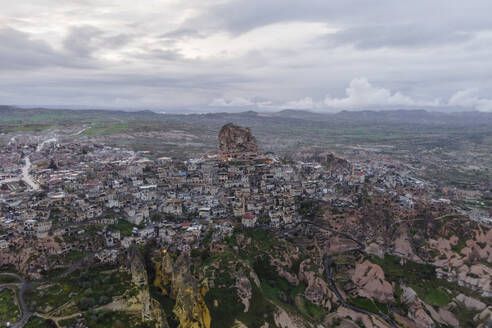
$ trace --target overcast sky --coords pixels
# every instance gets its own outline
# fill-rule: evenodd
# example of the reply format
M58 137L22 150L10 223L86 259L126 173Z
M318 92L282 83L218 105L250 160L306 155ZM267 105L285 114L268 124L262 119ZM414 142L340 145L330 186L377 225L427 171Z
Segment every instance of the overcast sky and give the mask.
M24 0L3 2L0 14L0 103L31 106L38 105L95 107L100 108L153 109L165 111L191 109L202 111L304 109L327 111L369 109L426 108L440 110L469 110L492 111L492 2L488 0L420 0L406 1L384 0L142 0Z

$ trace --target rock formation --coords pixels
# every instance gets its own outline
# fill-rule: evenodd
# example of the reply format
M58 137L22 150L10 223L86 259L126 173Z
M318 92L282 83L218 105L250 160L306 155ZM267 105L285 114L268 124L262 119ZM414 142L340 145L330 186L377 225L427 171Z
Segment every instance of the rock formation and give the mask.
M129 248L129 263L132 276L132 282L138 289L138 294L129 300L128 305L133 309L140 312L143 322L154 322L156 327L168 327L168 324L165 318L164 312L157 301L150 296L148 281L148 276L145 267L144 262L138 249L135 245Z
M241 276L236 278L236 282L237 294L239 298L244 305L245 309L244 308L244 312L248 312L251 298L253 293L252 290L252 286L250 281L247 277L243 276Z
M203 298L208 289L206 281L200 285L189 271L190 264L188 255L183 253L174 262L169 254L164 255L161 262L156 263L156 279L153 284L160 288L164 294L168 295L176 300L173 311L180 323L179 328L210 328L211 320L210 313Z
M353 274L351 278L357 287L357 292L360 296L370 298L385 303L394 301L393 293L394 291L392 286L385 278L384 272L381 267L366 260L362 263L357 263Z
M275 326L279 328L311 328L316 327L298 315L291 312L288 312L280 306L276 306L274 314L274 318Z
M403 292L401 298L402 302L408 307L408 318L415 322L415 327L422 328L428 328L435 327L435 323L425 310L425 305L418 297L416 292L412 288L403 286L402 287Z
M471 297L469 297L463 294L458 294L460 295L456 296L455 300L464 305L467 309L479 311L483 310L486 308L486 304L478 300Z
M219 133L220 155L222 160L239 159L249 159L256 156L258 153L258 148L255 137L252 134L249 128L239 126L229 123L222 127Z
M326 316L324 320L324 326L329 327L347 327L351 328L360 327L360 326L370 328L390 328L391 326L377 316L360 313L346 307L341 307L337 308L336 312L333 312ZM333 322L335 318L338 318L339 325ZM413 327L411 326L403 326L406 327Z
M170 298L175 298L176 295L172 294L171 284L173 276L173 268L174 264L173 260L168 252L162 257L162 261L156 263L156 275L154 283L156 287L160 288L163 294L172 297Z
M337 297L333 294L325 280L321 279L319 272L316 272L309 270L312 262L311 259L306 259L300 264L299 271L299 279L307 284L307 288L305 289L304 294L305 298L311 302L328 310L329 312L332 308L332 304L338 302Z

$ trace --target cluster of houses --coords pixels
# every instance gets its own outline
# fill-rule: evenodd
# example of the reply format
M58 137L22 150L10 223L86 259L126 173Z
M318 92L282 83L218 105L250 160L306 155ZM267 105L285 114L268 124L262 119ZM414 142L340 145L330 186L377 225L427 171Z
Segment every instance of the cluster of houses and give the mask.
M356 206L351 195L356 195L360 188L369 181L382 190L391 191L402 206L411 207L414 199L426 188L432 187L416 179L402 175L390 167L356 163L331 164L324 162L282 162L274 155L265 155L260 158L224 160L216 155L206 154L199 158L181 161L164 157L155 159L146 153L140 153L93 143L72 143L54 144L39 150L35 144L11 145L1 151L0 162L12 164L1 170L3 176L15 174L23 156L29 155L32 165L30 172L41 189L33 190L27 186L19 186L19 181L5 182L0 185L0 264L10 261L11 256L1 255L28 246L37 251L58 255L73 251L92 253L101 261L115 261L118 248L127 248L133 243L143 243L152 238L167 246L183 250L195 247L209 233L218 238L228 235L237 227L252 228L259 225L276 229L288 227L299 220L299 198L317 199L330 202L335 206Z

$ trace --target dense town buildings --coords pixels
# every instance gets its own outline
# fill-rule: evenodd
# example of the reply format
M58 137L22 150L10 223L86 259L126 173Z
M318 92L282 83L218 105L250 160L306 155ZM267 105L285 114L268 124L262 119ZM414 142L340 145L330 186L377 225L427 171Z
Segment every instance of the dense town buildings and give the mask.
M250 229L257 227L264 229L287 230L299 223L305 213L301 205L304 200L317 200L328 204L335 209L358 210L363 197L373 198L375 203L391 202L400 208L402 217L413 211L416 204L428 206L431 210L443 206L452 206L453 191L442 192L438 195L436 186L416 178L407 171L400 171L390 162L351 162L328 155L305 161L288 161L273 154L260 154L249 129L235 131L233 126L227 124L219 136L221 142L220 151L184 161L163 157L157 159L147 152L136 152L95 143L83 142L58 143L55 139L42 143L15 142L0 151L1 172L0 209L0 264L12 264L25 273L35 276L62 260L60 256L75 256L81 259L114 262L132 245L154 240L164 249L189 250L198 247L201 240L211 233L216 238L223 238L236 229ZM490 223L488 213L475 211L476 220ZM393 220L399 223L400 217L394 216Z

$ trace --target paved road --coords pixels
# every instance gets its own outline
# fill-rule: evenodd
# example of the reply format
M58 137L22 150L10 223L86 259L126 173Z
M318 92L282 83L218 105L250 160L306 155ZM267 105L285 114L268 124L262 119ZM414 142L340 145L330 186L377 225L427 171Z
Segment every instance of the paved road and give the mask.
M91 128L90 126L85 128L84 128L81 130L71 135L72 136L76 136L80 135L84 132L90 128Z
M21 170L21 174L16 177L7 179L0 181L0 183L7 183L22 180L27 184L34 190L38 190L40 189L39 185L35 182L33 178L29 173L31 166L31 162L29 156L24 157L24 164ZM56 142L58 140L55 138L49 138L39 143L36 149L36 153L42 150L45 144L50 143ZM79 131L76 135L79 133L83 133L86 129Z
M31 167L31 163L28 155L25 158L25 164L22 169L22 180L28 184L33 190L38 190L40 189L39 185L35 183L33 178L32 177L29 173L29 171Z
M18 279L20 283L19 293L18 296L19 304L21 308L22 315L20 319L14 324L11 327L15 328L20 327L18 328L24 327L24 326L28 321L32 315L33 313L29 311L29 310L25 302L24 295L25 291L31 286L31 282L26 281L22 277L17 274L13 273L0 273L0 275L9 276L14 277Z
M51 143L55 143L57 140L57 138L51 138L47 139L38 144L36 151L37 152L41 151L43 148L45 144Z
M31 167L31 163L28 155L24 159L24 164L22 168L21 169L21 175L20 175L16 177L7 179L0 181L0 185L2 183L8 183L22 180L27 184L34 190L38 190L40 189L39 185L35 183L33 178L29 173Z

